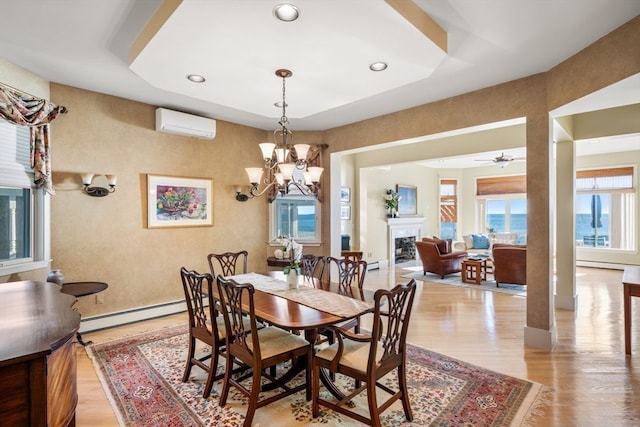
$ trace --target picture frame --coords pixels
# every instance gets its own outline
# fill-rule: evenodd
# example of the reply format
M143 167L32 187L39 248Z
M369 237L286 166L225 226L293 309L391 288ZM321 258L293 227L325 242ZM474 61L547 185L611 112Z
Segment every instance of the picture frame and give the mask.
M417 187L409 185L397 184L396 187L396 191L400 198L398 205L398 214L411 215L417 215Z
M350 202L351 197L351 189L348 187L341 187L340 192L340 201L344 203L346 203Z
M349 206L341 206L340 209L340 219L343 220L350 220L351 218L351 207Z
M200 227L213 225L212 210L212 179L207 178L166 176L147 174L147 194L148 228Z

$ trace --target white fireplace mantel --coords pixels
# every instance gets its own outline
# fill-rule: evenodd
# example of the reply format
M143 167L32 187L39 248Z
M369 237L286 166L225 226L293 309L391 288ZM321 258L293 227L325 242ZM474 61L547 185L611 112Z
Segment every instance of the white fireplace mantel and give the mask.
M421 240L421 233L424 222L424 217L402 217L398 218L387 218L388 236L388 254L389 266L392 267L395 265L395 238L414 237L416 241Z

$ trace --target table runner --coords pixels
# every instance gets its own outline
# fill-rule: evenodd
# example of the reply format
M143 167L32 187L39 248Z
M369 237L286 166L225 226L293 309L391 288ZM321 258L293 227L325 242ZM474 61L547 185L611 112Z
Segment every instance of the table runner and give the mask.
M228 279L232 279L238 283L251 283L255 289L268 293L273 294L318 310L342 317L349 318L355 317L373 308L375 304L359 300L335 293L326 291L308 286L303 286L296 288L288 289L288 284L284 281L268 276L256 273L243 274L225 277Z

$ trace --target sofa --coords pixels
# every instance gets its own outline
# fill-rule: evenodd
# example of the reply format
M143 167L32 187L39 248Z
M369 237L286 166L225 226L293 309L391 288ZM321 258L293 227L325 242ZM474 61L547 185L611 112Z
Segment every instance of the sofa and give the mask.
M518 243L518 235L515 233L490 233L486 234L468 234L462 236L462 241L453 242L453 250L458 251L465 251L473 253L490 253L491 250L494 243L509 244L514 244Z
M420 241L415 242L416 249L423 265L423 274L430 273L438 274L442 279L446 275L461 272L462 268L462 260L469 254L465 251L451 251L449 242L445 240L430 238L424 238Z
M500 283L507 284L527 285L526 274L526 259L527 249L526 245L518 245L498 243L494 243L492 248L493 274L497 287Z

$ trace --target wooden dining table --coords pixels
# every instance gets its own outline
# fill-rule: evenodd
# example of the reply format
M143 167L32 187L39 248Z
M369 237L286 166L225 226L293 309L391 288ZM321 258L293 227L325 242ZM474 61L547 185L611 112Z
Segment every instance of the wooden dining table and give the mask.
M254 305L256 317L269 324L288 330L301 331L309 342L315 346L321 328L328 327L373 311L373 300L374 292L353 287L343 287L338 284L315 279L301 278L297 288L289 289L281 271L272 271L267 273L249 273L226 277L240 283L251 283L256 290L254 294ZM293 365L277 384L282 384L289 381L305 369L311 369L311 360L305 360ZM337 398L341 399L345 396L336 386L327 372L321 370L320 379L327 389ZM309 386L307 392L307 399L311 399Z

